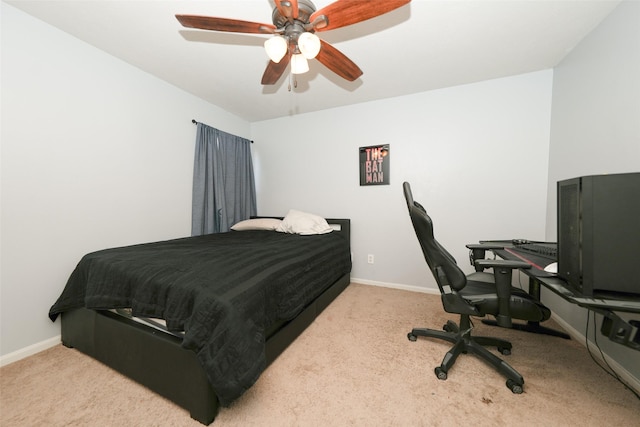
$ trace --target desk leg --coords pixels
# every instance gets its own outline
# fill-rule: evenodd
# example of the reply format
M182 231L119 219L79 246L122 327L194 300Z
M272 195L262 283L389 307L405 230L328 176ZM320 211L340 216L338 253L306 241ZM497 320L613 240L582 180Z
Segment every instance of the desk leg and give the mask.
M528 290L529 295L537 301L541 301L541 293L540 282L533 277L530 276L529 279L529 292Z
M512 325L512 329L529 332L559 337L566 339L570 339L570 336L564 332L549 328L540 325L540 322L529 321L525 324L519 324L515 323ZM540 286L540 282L533 277L529 276L529 295L537 301L540 301L541 293ZM488 325L497 326L497 322L495 320L483 319L482 322Z

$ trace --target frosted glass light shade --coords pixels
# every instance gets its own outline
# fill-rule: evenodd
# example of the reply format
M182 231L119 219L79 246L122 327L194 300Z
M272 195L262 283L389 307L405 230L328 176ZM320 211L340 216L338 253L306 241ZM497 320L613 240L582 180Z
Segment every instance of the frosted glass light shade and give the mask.
M264 44L265 49L269 57L273 62L278 63L285 55L287 51L288 47L287 41L281 36L275 36L266 40Z
M309 68L307 60L302 54L293 54L291 60L291 72L294 74L302 74L308 72Z
M298 46L303 56L308 59L312 59L316 57L319 52L321 47L321 43L319 38L314 34L309 32L305 32L299 35L298 42Z

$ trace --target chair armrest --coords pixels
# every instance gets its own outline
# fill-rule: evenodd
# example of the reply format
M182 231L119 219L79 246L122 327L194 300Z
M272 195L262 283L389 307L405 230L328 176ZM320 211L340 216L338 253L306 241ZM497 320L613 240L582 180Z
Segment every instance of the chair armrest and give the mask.
M514 269L527 269L532 268L530 264L524 261L511 260L493 259L476 259L474 264L483 268L492 268L496 267Z
M479 243L477 244L467 244L466 247L471 250L469 256L471 265L475 265L475 268L477 272L483 271L483 268L475 264L475 260L484 259L487 250L498 249L503 249L505 244L489 243Z
M497 325L508 328L512 327L512 321L510 313L510 303L512 275L514 269L526 269L531 268L531 265L523 261L518 261L495 259L480 259L475 261L475 265L480 268L493 268L496 287L496 291L498 298L498 313L496 316Z
M502 249L506 246L504 244L488 243L480 243L476 244L467 244L466 247L473 250L474 249L483 249L487 250L496 249Z

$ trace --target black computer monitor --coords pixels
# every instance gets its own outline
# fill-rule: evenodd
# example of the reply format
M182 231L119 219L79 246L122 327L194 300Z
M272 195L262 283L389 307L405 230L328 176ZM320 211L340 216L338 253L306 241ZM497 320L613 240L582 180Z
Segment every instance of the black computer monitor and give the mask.
M558 276L566 281L568 286L578 293L588 297L623 297L640 298L640 172L619 174L586 176L557 182L557 210Z

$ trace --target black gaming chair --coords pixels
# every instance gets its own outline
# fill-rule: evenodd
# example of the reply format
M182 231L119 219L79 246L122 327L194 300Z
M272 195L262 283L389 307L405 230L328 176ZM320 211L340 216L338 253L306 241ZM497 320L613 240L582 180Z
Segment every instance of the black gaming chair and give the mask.
M415 328L408 335L409 340L416 341L418 336L442 339L454 343L453 347L446 354L441 365L435 368L436 376L442 380L447 380L447 374L460 353L473 353L493 366L507 378L506 386L515 394L523 393L524 378L508 364L485 348L483 346L496 346L499 352L505 355L509 355L512 347L510 342L498 338L471 336L472 327L470 316L494 315L499 326L512 327L512 318L528 321L543 321L549 318L551 313L549 309L531 297L526 291L510 286L513 269L530 267L527 263L517 261L478 259L474 262L481 268L493 268L493 273L479 271L466 276L458 266L454 258L434 238L433 225L423 206L414 201L409 182L402 185L412 223L427 263L439 287L445 312L460 314L460 325L448 320L442 330Z

